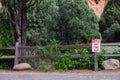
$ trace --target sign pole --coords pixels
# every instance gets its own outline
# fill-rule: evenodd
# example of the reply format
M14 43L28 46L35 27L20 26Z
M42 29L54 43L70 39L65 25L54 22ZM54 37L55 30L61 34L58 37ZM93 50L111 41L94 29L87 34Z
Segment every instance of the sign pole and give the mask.
M94 70L97 71L98 69L98 54L101 50L101 40L99 39L92 39L92 52L94 52Z
M94 53L94 70L97 71L98 71L98 54L96 53Z

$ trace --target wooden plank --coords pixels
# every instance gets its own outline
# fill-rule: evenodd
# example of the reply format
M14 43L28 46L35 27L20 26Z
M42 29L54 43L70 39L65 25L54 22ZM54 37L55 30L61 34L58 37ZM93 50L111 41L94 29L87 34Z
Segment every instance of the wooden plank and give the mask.
M14 56L1 56L0 59L14 59L16 57Z
M87 44L83 44L77 45L63 45L59 47L66 48L74 48L72 49L77 48L82 48L91 47L91 43ZM101 43L101 46L120 46L120 43ZM45 48L50 48L50 46L42 46Z
M74 54L69 57L74 59L75 58L76 58L89 57L94 57L94 54Z
M65 48L76 48L74 49L80 48L91 47L91 44L82 44L80 45L64 45L60 47Z
M36 47L34 46L18 46L19 49L36 49Z
M4 48L0 48L0 50L15 50L15 47L2 47Z
M102 43L101 46L120 46L120 43Z
M76 49L80 48L91 47L91 44L82 44L80 45L62 45L59 47L63 48L67 48ZM50 48L50 46L41 46L44 48Z
M92 54L74 54L72 55L68 56L70 55L66 56L68 55L58 55L54 56L56 55L51 56L52 59L64 58L67 57L72 59L83 58L81 57L86 57L91 58L89 57L94 57L94 55Z
M73 55L68 56L66 55L58 55L46 56L47 57L40 55L30 55L22 56L18 56L19 59L23 58L24 59L28 59L41 58L48 58L53 59L53 60L67 57L73 59L85 57L94 57L94 55L92 54L83 54L85 55L81 54L75 54Z
M120 57L120 54L105 54L101 56L108 57Z
M73 59L73 58L77 58L88 57L94 57L94 54L88 54L84 55L80 54L76 54L69 56L69 57ZM39 55L36 55L32 56L20 56L17 58L41 58L43 57ZM116 57L120 56L120 54L106 54L101 56L108 57ZM14 59L16 57L14 56L1 56L0 59ZM68 56L63 55L65 56L61 55L62 56L58 55L56 56L51 56L51 58L63 58Z
M20 56L17 58L22 59L20 58L27 59L32 59L37 58L41 58L43 57L39 55L35 55L33 56Z

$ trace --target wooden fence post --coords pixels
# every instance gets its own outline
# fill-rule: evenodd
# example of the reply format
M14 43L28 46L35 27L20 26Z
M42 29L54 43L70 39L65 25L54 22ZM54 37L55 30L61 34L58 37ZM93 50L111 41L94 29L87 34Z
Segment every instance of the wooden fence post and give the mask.
M94 70L97 71L98 69L98 53L94 53Z
M18 63L18 59L19 51L18 50L19 42L16 42L15 51L15 56L14 65L17 65Z

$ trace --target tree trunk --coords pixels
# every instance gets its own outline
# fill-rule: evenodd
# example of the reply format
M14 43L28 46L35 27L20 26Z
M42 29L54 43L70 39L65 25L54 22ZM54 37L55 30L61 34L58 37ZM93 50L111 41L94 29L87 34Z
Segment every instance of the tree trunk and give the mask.
M14 41L17 42L19 42L19 44L25 46L26 44L27 35L26 37L27 33L26 35L27 25L27 6L28 8L27 2L30 0L17 0L18 4L17 3L18 7L18 8L15 7L10 5L9 3L11 2L8 0L6 1L6 5L5 5L7 9L7 11L10 21L10 27L12 31L14 37ZM15 0L12 1L15 2Z
M26 35L27 21L27 13L25 7L26 9L26 0L24 0L20 1L21 5L20 4L21 8L21 22L20 20L21 24L20 22L21 26L20 24L21 30L21 45L24 45L22 46L26 45Z

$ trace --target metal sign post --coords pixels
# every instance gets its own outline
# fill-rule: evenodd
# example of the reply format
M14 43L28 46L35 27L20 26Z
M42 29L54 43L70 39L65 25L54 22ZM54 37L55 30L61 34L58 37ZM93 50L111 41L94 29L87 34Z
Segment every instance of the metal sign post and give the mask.
M92 52L94 52L94 70L97 71L98 69L98 54L101 50L101 40L99 39L92 39Z

